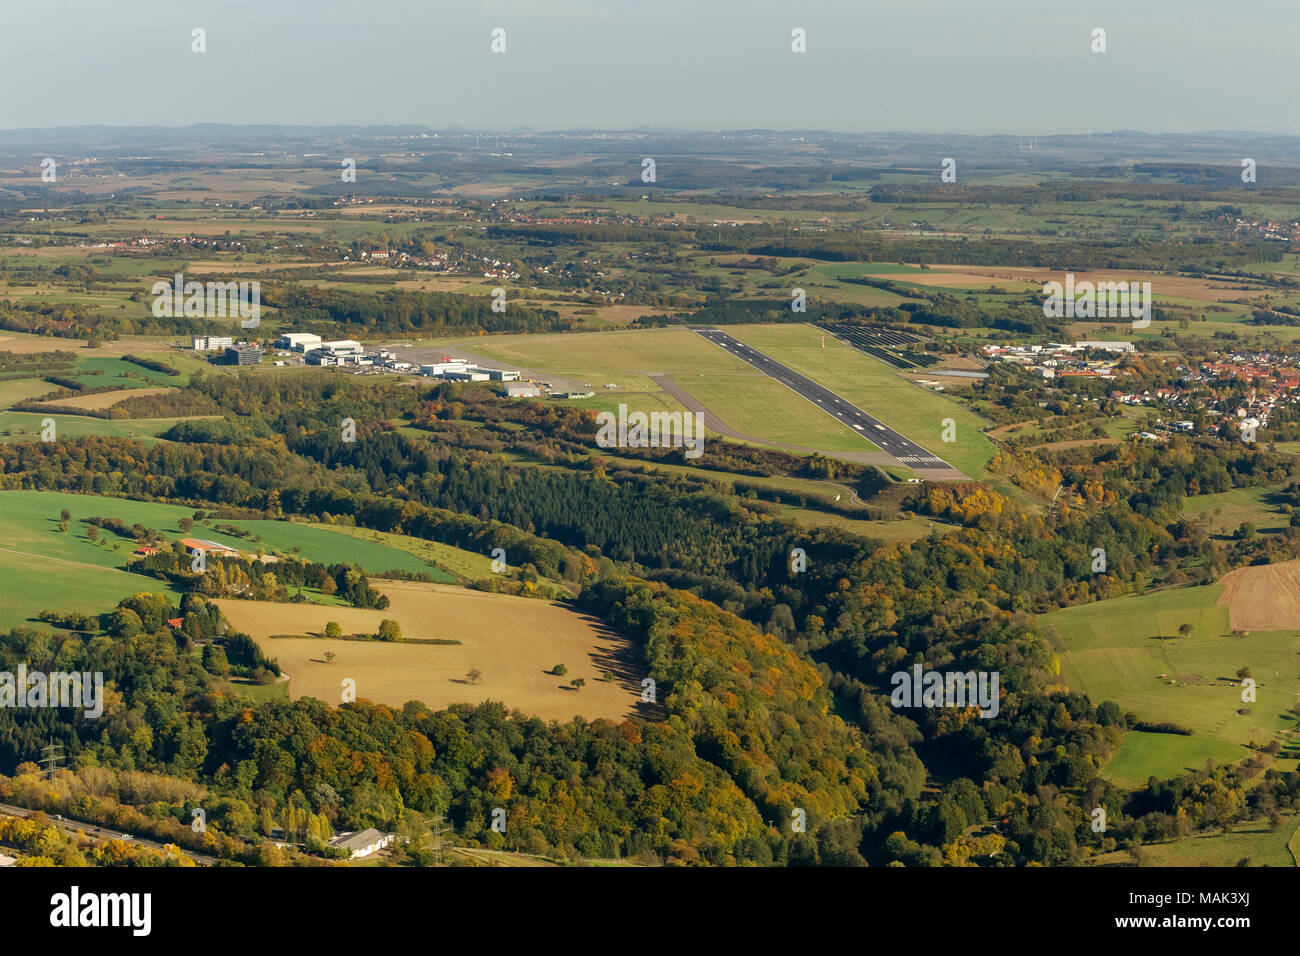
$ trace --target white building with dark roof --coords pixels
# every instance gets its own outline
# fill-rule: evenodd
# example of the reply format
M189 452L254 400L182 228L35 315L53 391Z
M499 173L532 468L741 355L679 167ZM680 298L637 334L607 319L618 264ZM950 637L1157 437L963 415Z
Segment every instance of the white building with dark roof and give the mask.
M349 850L351 859L364 858L392 844L396 835L389 833L385 833L373 828L369 828L359 832L340 834L329 842L328 846Z

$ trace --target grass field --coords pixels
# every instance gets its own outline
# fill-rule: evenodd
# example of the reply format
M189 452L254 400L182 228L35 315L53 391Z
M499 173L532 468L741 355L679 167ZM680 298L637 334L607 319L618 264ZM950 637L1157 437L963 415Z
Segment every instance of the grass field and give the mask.
M55 425L55 439L91 436L126 437L136 440L157 441L157 436L185 418L130 419L111 420L55 413L48 415L37 413L2 411L0 415L0 443L40 441L42 433L42 422L46 417L53 418Z
M13 550L108 568L124 569L135 543L103 532L98 545L89 541L80 519L92 516L117 518L129 524L140 523L174 540L185 536L176 522L193 515L193 508L108 497L24 490L0 492L0 527L5 530L0 545ZM408 551L370 540L359 540L325 526L266 520L247 521L219 519L195 524L188 534L216 541L250 553L264 547L268 553L294 555L322 563L356 563L372 573L394 570L435 574L438 570ZM213 531L212 524L228 524L256 535L260 541ZM58 531L59 513L66 507L72 518L68 534Z
M428 573L441 583L454 583L455 577L421 559L416 550L394 546L393 541L413 541L419 545L418 539L406 539L396 535L389 535L383 540L347 534L358 529L314 523L256 520L231 520L218 522L247 530L259 539L255 541L244 539L245 550L261 546L282 554L292 554L326 563L339 562L358 564L371 573L380 573L391 570Z
M872 444L775 381L688 330L678 328L553 335L516 335L460 340L449 344L485 357L582 384L591 383L598 395L572 404L596 410L613 411L624 401L632 411L682 410L682 406L650 376L666 376L713 412L728 429L762 440L824 451L878 451ZM618 384L618 390L603 390L606 383Z
M181 596L162 581L93 564L77 564L45 555L10 552L0 545L0 629L6 630L19 625L45 626L33 620L41 610L63 611L93 614L112 610L121 599L137 592L165 593L174 602L179 602Z
M1249 753L1242 745L1287 737L1297 724L1287 710L1295 703L1300 683L1300 631L1251 631L1243 636L1233 636L1227 605L1217 603L1224 588L1220 585L1170 590L1142 597L1126 597L1059 610L1038 618L1039 629L1050 639L1061 660L1063 677L1070 688L1086 693L1095 704L1110 699L1145 721L1174 723L1193 730L1193 736L1131 734L1104 772L1118 781L1143 782L1149 776L1203 766L1208 759L1219 761L1244 758ZM1258 683L1256 702L1243 704L1237 671L1247 666ZM1194 629L1185 640L1179 636L1179 627L1186 622Z
M604 382L618 383L622 392L637 391L656 392L661 391L648 376L654 374L715 373L719 372L742 373L750 367L718 349L697 335L683 328L666 328L602 332L479 337L447 341L445 345L464 349L503 362L592 384L599 393Z
M1130 731L1117 751L1103 769L1104 776L1118 784L1134 787L1144 786L1151 776L1166 779L1205 769L1207 760L1214 760L1217 765L1232 763L1244 758L1250 754L1238 745L1191 736Z
M436 709L457 702L504 701L506 705L547 719L566 720L575 717L620 719L638 712L641 673L631 665L632 646L595 619L548 602L437 585L397 581L376 582L392 603L383 611L224 600L218 602L232 625L254 637L269 657L276 659L290 678L291 697L313 696L332 704L340 703L343 678L355 680L357 697L396 706L417 699ZM345 633L374 633L385 617L399 621L404 637L457 639L461 645L349 642L319 638L271 639L270 634L321 634L327 621L337 621ZM483 673L478 684L469 683L467 673L475 667ZM547 672L557 664L564 664L568 673L561 677ZM564 686L580 676L586 685L577 691ZM600 679L607 668L619 676L611 682ZM337 655L330 663L323 660L326 650Z
M1296 865L1288 846L1288 840L1293 838L1297 827L1297 818L1290 815L1279 829L1273 830L1263 821L1249 821L1234 825L1225 833L1195 836L1171 842L1143 845L1140 850L1143 866L1166 867L1231 867L1246 859L1252 866L1291 868ZM1127 851L1117 851L1096 857L1094 866L1131 865L1132 857Z
M822 332L806 325L727 326L726 331L741 341L813 379L973 478L982 475L996 448L982 432L989 423L947 397L907 382L887 365L827 335L822 349ZM956 425L955 442L943 442L944 420L951 418Z
M355 527L312 524L309 527L325 529L330 533L346 535L364 542L378 543L390 548L404 551L426 561L432 562L438 567L427 569L437 578L437 569L445 569L449 574L445 583L451 583L453 574L471 581L492 576L492 561L489 556L426 540Z
M52 384L39 379L15 379L0 382L0 409L7 408L17 402L39 397L54 391L56 387Z
M250 681L240 679L221 682L220 689L229 694L237 694L248 698L255 703L278 700L289 701L289 682L285 680L278 680L270 684L257 684Z
M819 451L869 452L880 451L877 446L859 436L856 432L757 370L730 375L702 373L674 375L671 379L705 407L717 414L726 427L742 435L766 438L773 441Z
M1182 510L1183 515L1200 523L1212 535L1226 537L1247 522L1254 524L1260 533L1281 533L1289 528L1290 515L1284 515L1269 500L1275 489L1268 487L1246 487L1223 492L1187 498Z
M97 355L80 359L75 367L74 376L88 387L112 386L123 389L179 385L184 383L184 376L170 376L109 355Z
M857 519L843 515L787 505L777 505L782 516L793 519L804 527L812 527L829 525L841 528L847 531L887 542L910 542L927 537L935 531L944 532L952 530L954 526L919 516L883 521Z

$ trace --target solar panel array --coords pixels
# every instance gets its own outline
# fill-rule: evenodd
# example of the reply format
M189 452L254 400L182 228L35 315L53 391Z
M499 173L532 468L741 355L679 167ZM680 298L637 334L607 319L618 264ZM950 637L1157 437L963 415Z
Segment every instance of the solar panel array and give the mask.
M890 328L861 326L842 323L826 323L820 326L848 343L859 347L867 345L894 347L904 346L922 341L919 337Z
M907 370L920 366L928 366L938 360L909 350L903 350L901 354L891 350L922 341L917 337L891 328L862 326L843 323L823 323L819 326L852 346L901 370Z

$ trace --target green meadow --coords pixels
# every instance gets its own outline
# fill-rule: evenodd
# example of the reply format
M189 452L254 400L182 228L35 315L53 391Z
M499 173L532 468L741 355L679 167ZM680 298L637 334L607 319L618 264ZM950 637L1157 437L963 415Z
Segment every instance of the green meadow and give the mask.
M1221 585L1169 590L1141 597L1125 597L1059 610L1040 617L1037 623L1060 657L1063 679L1070 688L1087 694L1095 704L1110 699L1145 722L1177 724L1192 731L1192 736L1130 733L1103 773L1122 783L1142 783L1151 775L1162 776L1203 767L1207 760L1222 762L1241 759L1249 755L1245 745L1289 738L1297 723L1288 710L1295 702L1300 683L1300 631L1254 631L1235 637L1229 624L1227 607L1216 604ZM1243 703L1238 669L1248 667L1257 683L1255 703ZM1193 627L1186 639L1178 633L1184 623Z
M73 375L86 387L138 388L164 386L177 386L185 383L185 376L172 376L108 355L79 359Z
M1297 817L1288 815L1280 828L1273 830L1266 821L1250 821L1233 825L1225 832L1195 836L1172 842L1143 845L1139 850L1143 867L1232 867L1246 859L1251 866L1291 868L1296 866L1296 859L1287 844L1296 837ZM1132 856L1126 851L1117 851L1096 857L1094 864L1101 866L1132 865Z
M1228 536L1244 523L1254 524L1259 533L1281 533L1290 528L1290 516L1282 513L1276 504L1271 503L1271 497L1277 490L1271 487L1262 486L1233 489L1225 492L1195 496L1186 499L1181 513L1188 518L1202 522L1211 535Z
M194 508L103 496L23 490L0 492L0 525L6 529L4 547L111 567L124 567L134 543L108 535L110 539L121 544L124 553L115 558L112 551L85 539L86 525L79 524L80 519L93 516L117 518L129 524L139 523L174 539L186 536L176 523L182 518L193 517ZM430 570L428 565L402 550L373 542L352 540L323 525L310 525L285 521L211 519L195 523L188 536L200 537L253 553L262 547L269 553L279 553L327 563L357 563L373 574L391 569L414 572ZM256 536L258 540L225 534L212 529L216 523L241 528ZM71 513L71 531L65 534L58 531L59 513L65 507Z
M56 558L28 553L19 554L4 550L7 545L0 546L0 631L21 625L39 625L35 618L43 610L95 614L110 610L123 598L141 591L167 594L173 602L179 602L180 594L160 580L91 564L71 564Z
M44 418L53 418L55 423L55 440L61 437L72 438L89 436L124 437L135 440L158 441L158 436L185 418L131 419L109 420L84 416L55 413L49 415L28 412L0 411L0 443L41 441Z

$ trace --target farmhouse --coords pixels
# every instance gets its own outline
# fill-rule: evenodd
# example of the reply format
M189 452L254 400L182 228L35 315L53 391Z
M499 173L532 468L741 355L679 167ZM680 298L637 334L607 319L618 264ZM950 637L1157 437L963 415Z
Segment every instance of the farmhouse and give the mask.
M239 551L216 542L206 540L186 537L179 541L191 556L200 554L211 555L222 555L239 556Z
M350 858L354 859L366 857L391 844L395 835L391 833L385 833L373 828L369 828L360 832L340 834L328 843L328 846L346 849L350 852Z

